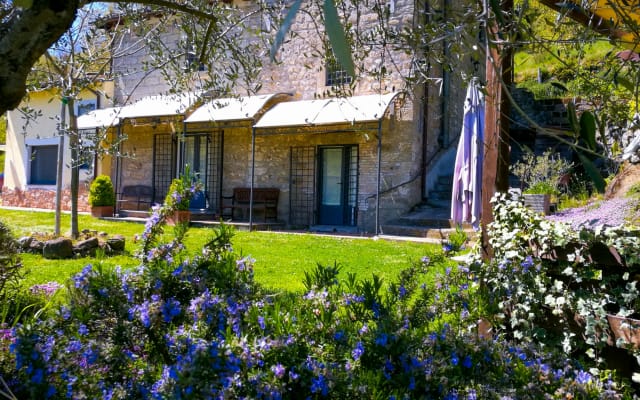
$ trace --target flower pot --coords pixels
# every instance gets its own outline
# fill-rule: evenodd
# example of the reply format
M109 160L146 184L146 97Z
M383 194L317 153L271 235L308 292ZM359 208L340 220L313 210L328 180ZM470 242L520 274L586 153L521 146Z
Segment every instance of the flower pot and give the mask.
M106 217L112 217L114 213L114 206L92 206L91 209L91 214L92 216L97 218Z
M188 210L176 210L173 214L168 216L167 219L167 224L170 225L176 225L177 223L188 222L190 221L191 216L191 212Z
M630 346L634 348L640 348L640 320L614 315L607 315L607 319L612 332L617 342L620 338L621 339Z
M536 212L546 215L550 213L550 194L524 194L524 202L525 206Z

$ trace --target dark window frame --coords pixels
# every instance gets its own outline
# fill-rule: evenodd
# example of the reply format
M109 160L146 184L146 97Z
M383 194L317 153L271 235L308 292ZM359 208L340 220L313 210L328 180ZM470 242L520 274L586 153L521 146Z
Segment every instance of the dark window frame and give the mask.
M58 144L48 144L46 145L33 145L29 146L29 152L30 156L29 183L31 185L55 185L57 178L57 166ZM45 158L48 154L49 159L42 159L44 154Z

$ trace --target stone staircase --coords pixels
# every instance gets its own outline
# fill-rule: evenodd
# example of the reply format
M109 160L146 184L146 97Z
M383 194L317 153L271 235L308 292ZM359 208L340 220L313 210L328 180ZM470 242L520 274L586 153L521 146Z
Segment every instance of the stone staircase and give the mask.
M440 175L437 179L434 189L429 190L429 199L418 205L409 213L399 218L381 226L382 234L388 236L405 236L423 238L429 239L429 241L438 242L447 238L450 233L455 232L456 226L450 218L450 214L451 192L453 177L452 175ZM471 238L476 234L469 224L463 224L463 228Z

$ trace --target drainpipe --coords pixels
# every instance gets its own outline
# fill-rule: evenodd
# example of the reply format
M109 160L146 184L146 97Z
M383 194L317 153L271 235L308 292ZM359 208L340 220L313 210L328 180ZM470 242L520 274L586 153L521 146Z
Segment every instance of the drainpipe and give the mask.
M253 193L254 187L255 165L255 149L256 129L254 126L252 129L252 139L251 148L252 158L251 173L250 192L249 215L249 228L251 232L253 229Z
M382 118L378 120L378 134L377 157L377 171L376 194L376 205L375 228L375 235L379 234L380 215L379 211L380 207L381 179L381 173L382 135Z
M118 145L118 150L115 159L115 169L114 176L115 180L116 196L120 192L122 188L120 187L121 183L121 179L120 175L121 171L121 162L122 144L120 139L122 134L122 126L120 121L117 126L116 134L116 138ZM116 208L115 212L119 215L119 211L120 211L118 202L116 202Z

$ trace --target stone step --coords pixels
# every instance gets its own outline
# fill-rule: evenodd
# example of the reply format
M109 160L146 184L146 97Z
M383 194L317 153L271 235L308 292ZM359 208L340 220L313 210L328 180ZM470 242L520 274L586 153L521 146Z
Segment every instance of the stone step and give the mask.
M439 175L436 180L437 185L438 184L449 185L449 187L451 187L453 182L453 175L449 174L450 175Z
M429 198L438 201L447 200L451 201L452 193L450 188L447 190L430 190L429 193Z

